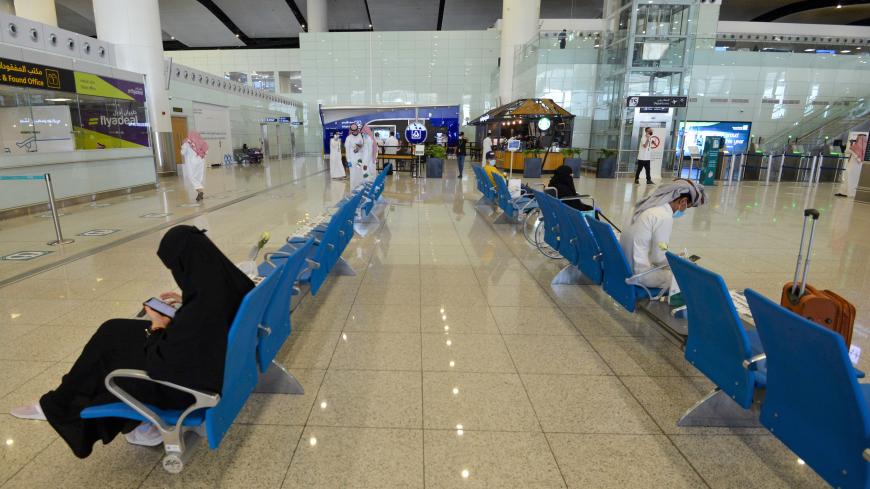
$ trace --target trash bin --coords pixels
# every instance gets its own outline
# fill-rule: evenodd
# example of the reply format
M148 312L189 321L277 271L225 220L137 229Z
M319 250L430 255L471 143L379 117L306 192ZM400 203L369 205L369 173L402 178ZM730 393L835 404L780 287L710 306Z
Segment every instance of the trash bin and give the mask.
M426 162L426 178L442 178L443 168L443 160L439 158L428 158Z
M575 178L579 178L582 162L582 158L565 158L562 165L570 167Z

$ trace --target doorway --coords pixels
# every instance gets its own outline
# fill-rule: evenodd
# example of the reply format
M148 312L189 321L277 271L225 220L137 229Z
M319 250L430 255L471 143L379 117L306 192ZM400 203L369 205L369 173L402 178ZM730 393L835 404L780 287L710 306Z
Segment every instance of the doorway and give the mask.
M181 153L181 146L187 137L188 129L187 117L178 117L172 116L171 121L172 134L176 165L177 164L183 164Z

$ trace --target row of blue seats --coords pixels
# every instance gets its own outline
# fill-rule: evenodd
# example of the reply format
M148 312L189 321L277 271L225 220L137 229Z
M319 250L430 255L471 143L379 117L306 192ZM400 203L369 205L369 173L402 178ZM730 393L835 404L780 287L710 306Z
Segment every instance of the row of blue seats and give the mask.
M537 204L530 194L524 190L519 196L511 196L508 185L504 178L498 173L491 174L496 185L493 186L485 170L479 166L472 165L472 168L475 173L477 185L477 189L483 194L483 201L497 206L502 210L503 214L509 221L518 222L520 215L527 213L536 208Z
M739 317L730 292L720 276L672 253L667 253L667 259L681 290L687 307L689 331L685 347L685 358L717 386L679 421L680 426L764 426L835 488L870 488L870 384L859 384L857 380L864 374L852 366L844 340L840 335L797 315L749 288L745 293L755 326L747 326ZM587 283L601 284L606 292L627 310L634 312L639 300L657 298L662 291L643 287L634 283L632 271L612 227L566 205L544 192L532 191L543 218L544 241L570 263L560 275L574 280L554 280L554 283L576 283L580 275ZM487 197L486 181L478 177L478 188Z
M274 358L292 332L290 314L292 296L301 292L295 283L308 283L312 294L316 294L330 272L342 260L341 255L353 236L353 222L358 214L372 212L362 207L362 202L376 202L383 190L384 179L390 168L386 168L372 183L361 185L339 203L327 223L313 228L307 236L291 237L279 251L267 254L266 261L258 267L258 273L264 279L245 296L229 329L222 390L221 394L199 391L168 382L152 379L143 370L121 369L111 372L105 379L107 389L121 401L87 408L80 413L83 419L113 417L153 423L163 435L165 455L161 464L170 473L180 473L191 453L189 447L199 435L206 438L211 449L218 447L252 392L302 394L303 388ZM135 379L152 382L190 394L195 401L185 410L164 409L140 402L116 384L118 379Z
M721 276L677 255L668 252L667 259L679 285L687 307L689 330L684 357L713 382L715 389L689 410L677 424L684 426L763 426L835 488L870 488L870 384L859 384L857 379L865 375L852 366L848 349L842 336L796 314L749 288L744 292L754 324L746 324L739 316L730 292Z

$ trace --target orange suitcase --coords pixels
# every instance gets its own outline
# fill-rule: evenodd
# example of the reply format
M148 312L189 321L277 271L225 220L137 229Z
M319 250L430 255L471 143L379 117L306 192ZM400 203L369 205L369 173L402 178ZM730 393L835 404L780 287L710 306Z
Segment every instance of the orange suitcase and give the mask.
M782 292L781 305L801 316L838 333L844 338L846 345L850 346L856 311L853 305L837 294L829 290L820 290L806 283L809 267L814 234L815 224L819 217L819 212L814 209L808 209L803 212L805 217L803 227L800 247L793 281L785 284ZM802 275L799 283L798 278L803 257L804 240L806 233L806 226L808 218L812 218L809 241L807 248Z

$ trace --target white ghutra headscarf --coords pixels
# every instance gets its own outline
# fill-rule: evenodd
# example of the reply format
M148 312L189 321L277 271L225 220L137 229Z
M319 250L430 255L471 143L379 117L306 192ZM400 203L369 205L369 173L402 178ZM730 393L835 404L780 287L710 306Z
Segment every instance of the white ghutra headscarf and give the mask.
M637 202L631 220L633 224L640 214L648 209L660 206L664 204L669 203L683 196L688 196L690 207L696 207L704 204L706 200L704 188L703 186L690 180L684 179L677 179L671 183L658 187L651 193Z

